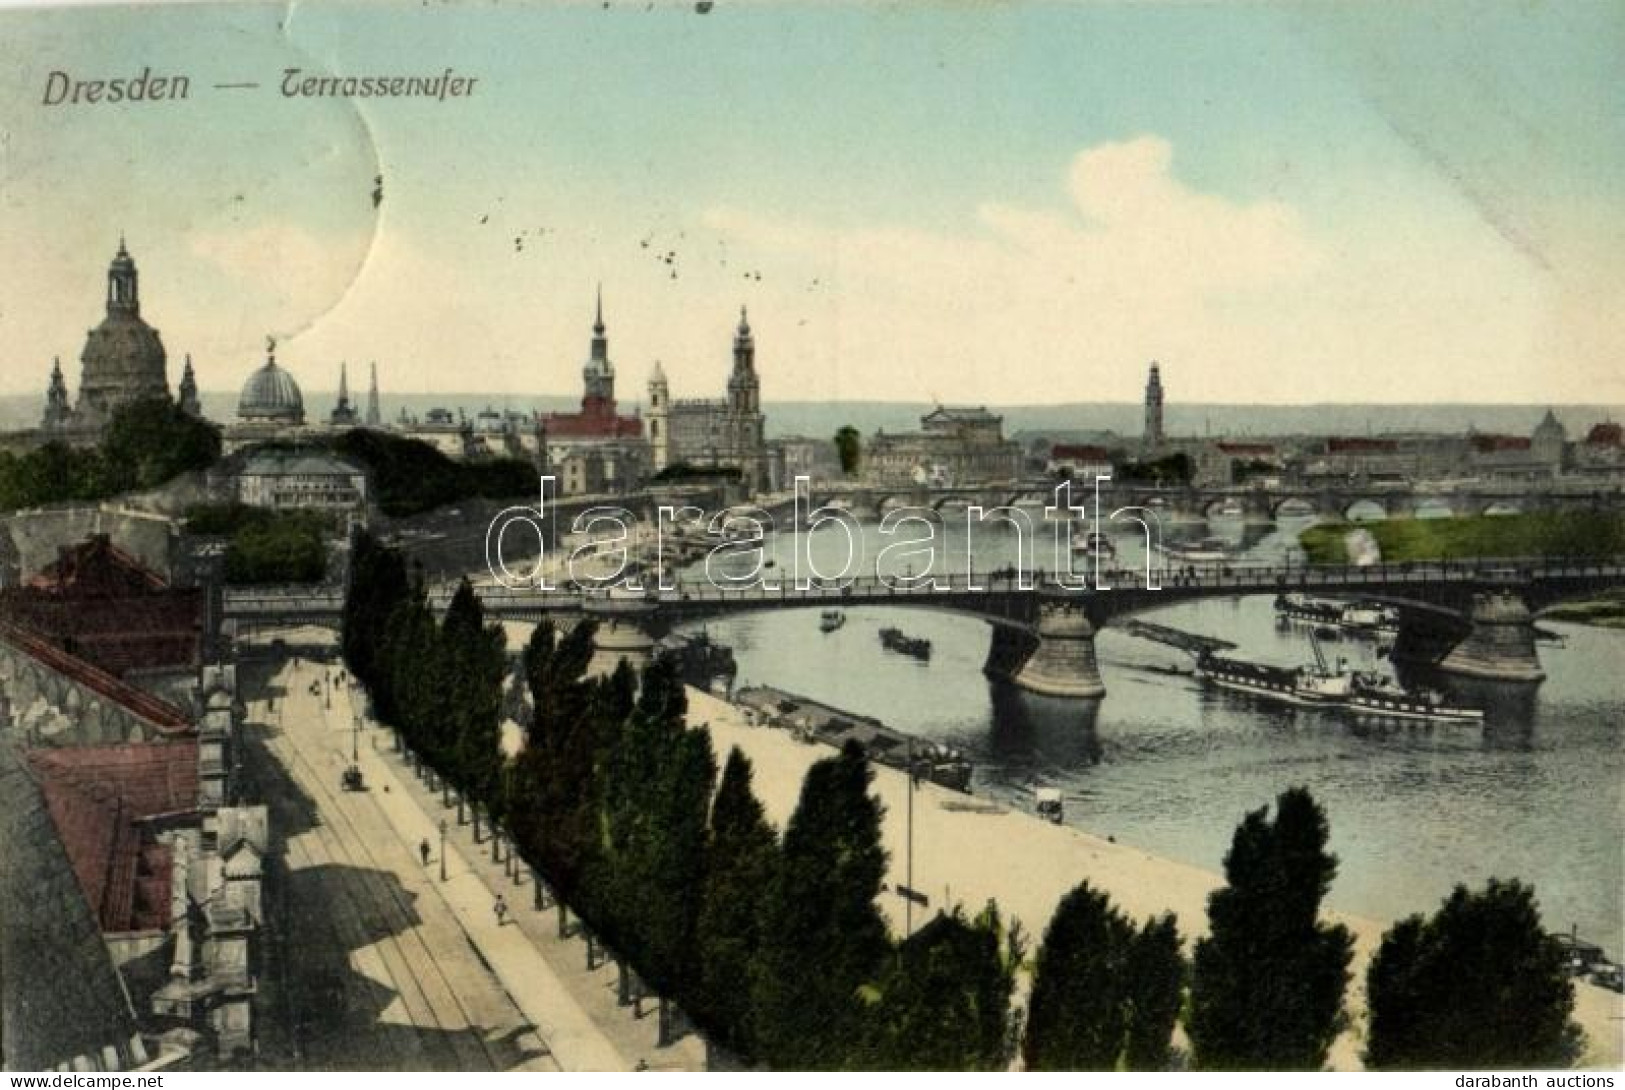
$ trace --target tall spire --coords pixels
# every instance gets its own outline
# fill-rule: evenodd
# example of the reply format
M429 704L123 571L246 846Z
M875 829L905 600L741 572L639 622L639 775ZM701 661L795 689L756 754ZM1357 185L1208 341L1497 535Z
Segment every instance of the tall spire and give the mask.
M381 425L381 417L376 362L372 361L371 366L370 382L365 414L365 423L369 426L375 427Z
M357 414L350 402L347 378L347 361L341 361L341 373L336 405L331 414L330 421L334 426L354 426L357 422Z
M186 353L182 376L177 389L177 403L182 412L195 418L201 418L201 404L190 354Z
M584 390L583 406L596 405L600 411L606 410L613 415L614 399L614 368L607 355L607 336L603 315L601 283L596 294L595 318L589 358L583 368Z

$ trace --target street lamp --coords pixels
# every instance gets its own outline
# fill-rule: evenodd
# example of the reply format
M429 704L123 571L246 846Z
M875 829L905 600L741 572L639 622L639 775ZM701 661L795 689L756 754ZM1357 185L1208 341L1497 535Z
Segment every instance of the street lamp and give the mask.
M443 883L447 880L446 859L446 842L447 822L445 818L441 818L439 822L440 846L440 879Z

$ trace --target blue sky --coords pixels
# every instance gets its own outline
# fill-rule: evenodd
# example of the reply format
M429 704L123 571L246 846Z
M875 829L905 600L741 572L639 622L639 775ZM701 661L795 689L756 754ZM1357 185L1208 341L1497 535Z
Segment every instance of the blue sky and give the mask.
M657 357L683 397L717 392L737 305L751 305L768 398L922 398L1000 402L1136 398L1147 361L1161 359L1172 396L1211 401L1624 401L1625 178L1625 9L1616 4L786 5L719 2L707 16L684 4L175 6L0 12L0 96L8 129L0 173L0 393L41 389L53 354L74 360L100 308L101 276L122 227L142 268L144 308L176 361L191 351L205 387L234 388L257 362L265 334L308 388L330 388L340 360L370 362L398 389L557 393L577 390L595 283L603 281L622 398L635 399ZM283 99L276 86L293 65L315 74L436 74L447 65L481 80L473 98L449 103ZM144 66L193 77L191 99L164 105L41 107L44 78L54 68L82 78L134 75ZM210 83L256 78L259 91L215 91ZM376 173L385 176L382 206L369 199Z

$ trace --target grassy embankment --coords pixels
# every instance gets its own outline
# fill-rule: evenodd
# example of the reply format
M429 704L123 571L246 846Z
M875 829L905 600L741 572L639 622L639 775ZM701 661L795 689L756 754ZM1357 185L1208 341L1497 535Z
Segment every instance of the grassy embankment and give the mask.
M1299 539L1311 563L1338 564L1350 562L1344 545L1347 534L1355 528L1369 531L1378 544L1384 562L1471 559L1481 557L1574 557L1593 558L1625 556L1625 515L1591 511L1582 511L1437 519L1397 519L1354 524L1338 523L1317 525L1304 530ZM1562 603L1545 610L1544 617L1625 629L1625 590L1608 591L1591 600Z

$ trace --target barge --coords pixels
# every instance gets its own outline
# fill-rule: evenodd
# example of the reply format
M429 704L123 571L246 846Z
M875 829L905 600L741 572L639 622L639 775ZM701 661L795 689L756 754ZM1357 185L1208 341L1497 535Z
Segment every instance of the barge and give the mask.
M739 690L734 702L746 711L752 722L790 730L803 741L821 743L840 750L848 740L859 742L870 762L903 771L968 795L974 766L957 747L911 737L876 720L766 686L753 686Z

